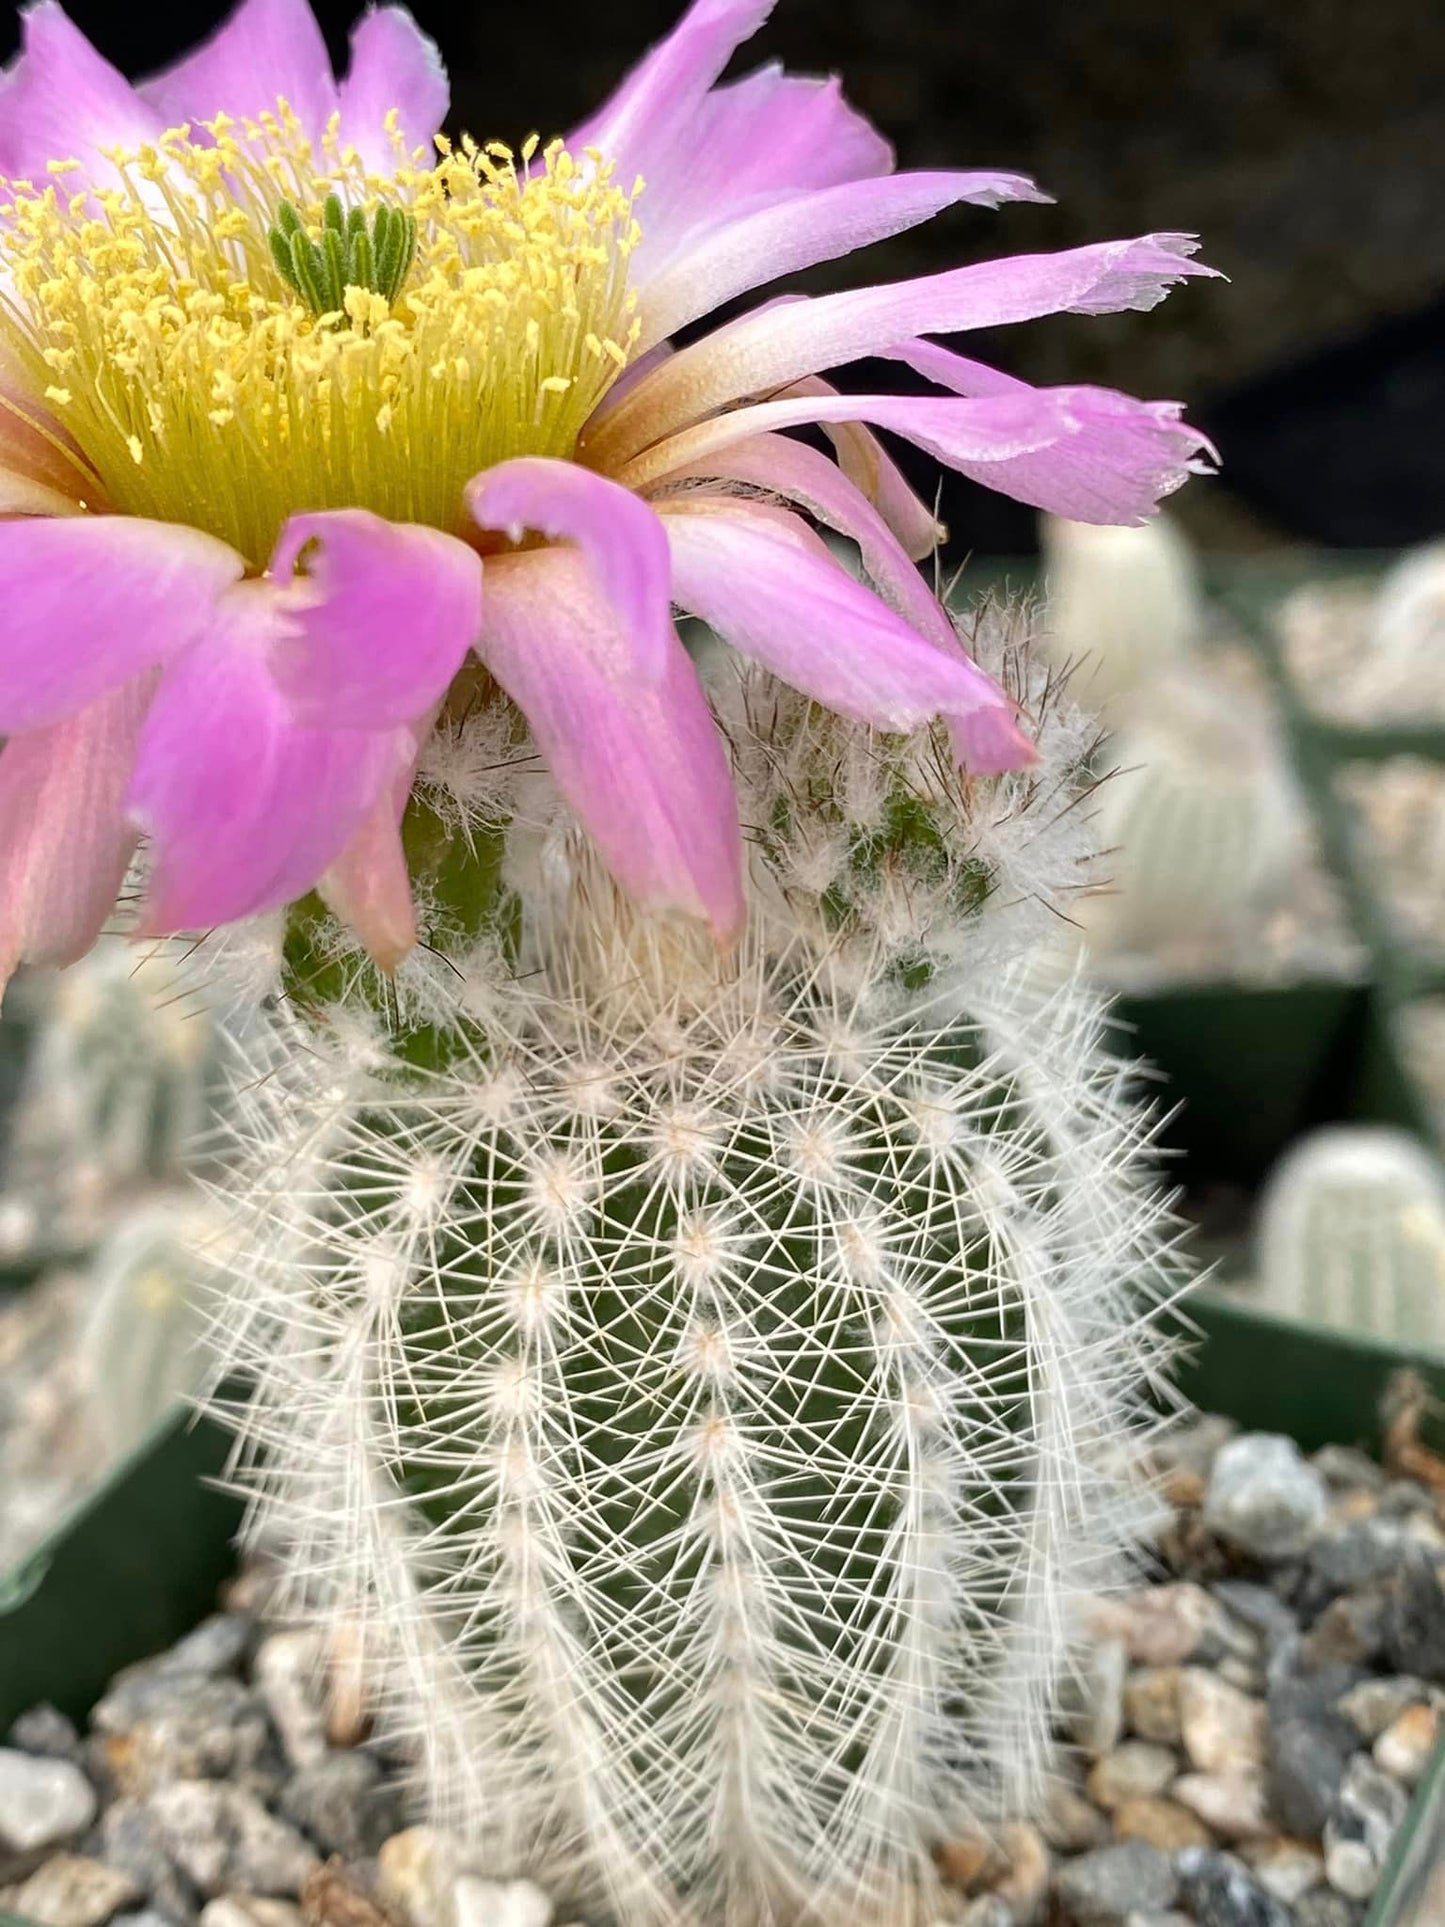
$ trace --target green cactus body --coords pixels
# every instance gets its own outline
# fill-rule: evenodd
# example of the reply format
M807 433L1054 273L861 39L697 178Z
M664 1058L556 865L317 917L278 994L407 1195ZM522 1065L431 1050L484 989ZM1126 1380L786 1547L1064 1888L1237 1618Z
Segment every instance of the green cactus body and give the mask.
M1099 1010L1076 979L1040 996L1022 960L1084 861L1072 795L1083 732L1051 716L1043 773L970 787L951 774L941 741L888 742L822 719L760 675L727 672L717 692L755 845L750 933L735 957L694 931L636 922L531 775L513 800L506 869L518 947L484 940L449 957L454 1022L427 1066L409 1061L364 1002L310 1016L300 1057L294 1010L252 1037L239 1087L238 1139L252 1177L236 1241L251 1254L222 1319L223 1352L258 1385L245 1420L257 1521L286 1544L295 1609L363 1632L379 1722L412 1753L432 1815L461 1828L479 1865L537 1876L570 1901L640 1924L911 1923L935 1917L931 1845L960 1826L1023 1810L1048 1767L1050 1714L1078 1632L1072 1602L1111 1582L1155 1506L1132 1466L1167 1349L1149 1314L1172 1282L1166 1219L1142 1169L1148 1134L1098 1045Z
M1271 1311L1381 1338L1445 1350L1445 1174L1419 1141L1402 1131L1382 1126L1341 1126L1318 1130L1295 1146L1276 1167L1261 1204L1256 1256L1259 1299Z

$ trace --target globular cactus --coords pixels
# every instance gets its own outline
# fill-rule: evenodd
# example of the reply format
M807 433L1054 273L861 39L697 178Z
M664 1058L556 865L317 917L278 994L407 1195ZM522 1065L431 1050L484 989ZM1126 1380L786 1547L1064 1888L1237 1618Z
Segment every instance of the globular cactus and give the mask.
M76 1343L77 1380L87 1434L103 1459L114 1460L138 1445L173 1406L200 1389L207 1376L205 1282L224 1261L212 1216L199 1200L185 1194L143 1202L121 1218L92 1257Z
M1416 724L1445 717L1445 544L1438 541L1407 551L1375 584L1362 577L1310 583L1293 592L1281 606L1276 620L1290 674L1303 703L1325 716L1354 725Z
M1047 651L1056 665L1072 667L1081 693L1092 706L1108 708L1192 656L1206 626L1204 603L1197 567L1186 537L1163 512L1143 526L1133 528L1076 523L1051 515L1040 516L1040 529L1047 610Z
M291 1611L363 1636L379 1727L413 1755L424 1800L491 1872L539 1876L559 1897L628 1923L909 1927L936 1917L933 1842L1036 1800L1048 1764L1051 1709L1079 1637L1076 1600L1114 1581L1156 1508L1136 1469L1168 1348L1154 1313L1176 1281L1168 1220L1147 1176L1148 1129L1099 1043L1100 1007L1077 976L1042 994L1026 970L1029 949L1088 875L1083 813L1071 808L1088 731L1052 709L1038 771L979 785L958 777L941 736L883 739L826 717L764 676L723 662L713 676L754 847L750 934L730 958L701 933L635 918L551 803L528 758L506 798L508 914L390 996L430 1043L368 1017L360 991L308 1017L279 1004L271 1040L253 1031L238 1078L235 1248L244 1254L218 1327L223 1359L254 1378L242 1467L258 1528L287 1545ZM452 745L446 767L494 772L496 759Z
M1256 1246L1257 1303L1282 1316L1306 1319L1336 1328L1445 1351L1445 1173L1424 1146L1407 1132L1386 1126L1351 1125L1318 1129L1292 1148L1275 1167L1261 1201Z
M1281 756L1268 730L1225 690L1176 681L1151 722L1140 722L1110 742L1111 771L1097 792L1097 826L1110 888L1090 903L1087 924L1090 939L1100 951L1226 957L1241 935L1283 899L1304 858L1302 813Z

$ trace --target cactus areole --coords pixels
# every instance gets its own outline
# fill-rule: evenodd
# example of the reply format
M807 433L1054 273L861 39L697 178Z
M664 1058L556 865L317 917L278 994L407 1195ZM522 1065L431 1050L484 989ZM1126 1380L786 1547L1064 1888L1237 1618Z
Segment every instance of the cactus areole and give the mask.
M881 426L1020 499L1082 521L1139 522L1208 452L1174 406L1083 386L1037 390L924 338L1041 315L1150 307L1197 266L1189 236L1148 236L758 307L699 336L694 324L763 283L915 225L952 203L1039 199L1012 173L906 172L832 83L766 69L716 84L769 0L697 0L582 129L515 150L439 137L446 87L437 54L400 7L367 12L338 85L304 0L247 0L204 48L133 89L43 0L0 100L0 595L0 966L81 955L123 894L139 935L193 932L199 973L239 1006L216 1189L229 1218L216 1351L255 1386L239 1424L257 1528L281 1551L291 1607L359 1652L376 1723L412 1757L421 1799L482 1871L538 1877L563 1901L633 1927L907 1927L933 1919L939 1840L1037 1800L1082 1596L1111 1582L1154 1508L1134 1469L1167 1352L1151 1314L1172 1286L1170 1228L1147 1176L1147 1140L1086 989L1034 960L1040 937L1091 877L1084 773L1091 735L1030 658L1023 620L991 609L962 635L918 568L942 534L873 434ZM926 394L841 396L823 372L877 354L907 362ZM55 153L54 99L76 103ZM685 647L676 608L712 633Z

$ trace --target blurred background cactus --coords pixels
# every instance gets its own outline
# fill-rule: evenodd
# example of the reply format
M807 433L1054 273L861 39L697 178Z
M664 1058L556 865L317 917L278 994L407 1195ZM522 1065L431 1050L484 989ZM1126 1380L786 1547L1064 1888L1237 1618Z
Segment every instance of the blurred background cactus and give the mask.
M1188 540L1163 511L1141 528L1083 524L1046 514L1039 518L1043 588L1047 607L1044 647L1054 665L1072 670L1077 697L1109 719L1119 702L1189 658L1203 639L1207 616L1197 564Z
M1384 1126L1355 1125L1324 1128L1300 1140L1277 1165L1261 1199L1255 1265L1258 1303L1277 1314L1445 1352L1445 1175L1436 1159L1409 1133Z
M1043 762L1028 776L968 784L930 732L905 743L846 726L723 656L711 665L755 845L751 933L739 958L723 962L707 937L634 920L524 764L503 801L520 954L485 940L448 955L454 1015L430 1070L406 1070L355 1000L311 1028L300 1057L279 1008L271 1051L253 1034L238 1080L235 1169L252 1180L219 1337L224 1360L256 1380L245 1424L256 1529L287 1544L288 1611L367 1633L367 1666L381 1729L412 1752L425 1799L497 1872L524 1871L625 1921L908 1923L935 1917L934 1842L1037 1800L1049 1757L1051 1710L1081 1633L1073 1602L1118 1578L1156 1505L1137 1467L1168 1350L1155 1313L1176 1282L1172 1225L1148 1177L1148 1126L1100 1045L1100 1006L1076 975L1041 994L1026 959L1090 874L1088 826L1077 801L1092 733L1029 668L1008 623L989 610L973 642L1041 715Z

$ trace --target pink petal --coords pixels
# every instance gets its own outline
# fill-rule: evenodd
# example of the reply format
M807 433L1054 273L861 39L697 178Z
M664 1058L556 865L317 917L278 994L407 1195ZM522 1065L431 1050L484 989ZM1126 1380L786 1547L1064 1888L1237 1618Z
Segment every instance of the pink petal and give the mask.
M415 945L418 933L409 870L399 828L411 789L415 756L401 764L338 858L318 881L317 890L334 914L357 933L374 961L386 972L393 971Z
M940 385L969 398L1067 395L1074 427L1050 446L992 466L977 477L1010 496L1078 522L1137 525L1154 512L1161 497L1180 487L1189 474L1209 472L1214 449L1205 437L1182 422L1180 403L1142 402L1113 390L1085 387L1040 391L1013 377L928 342L914 342L891 351L891 355Z
M929 220L945 208L964 202L994 206L1004 200L1046 200L1025 176L1003 173L936 172L904 174L844 183L792 196L706 230L692 243L681 248L660 274L634 276L641 290L642 351L695 319L710 313L740 293L822 261L844 255Z
M478 653L525 714L552 775L622 887L645 908L703 917L724 943L736 936L744 920L741 838L727 757L690 659L675 637L660 678L642 682L632 670L633 645L611 604L599 597L588 561L573 549L557 547L502 555L487 562L483 637Z
M723 497L682 496L663 505L678 601L740 650L828 708L881 729L906 732L939 715L967 717L980 708L1011 712L1007 697L963 651L949 651L923 636L852 578L834 559L820 540L789 512Z
M351 65L340 88L341 140L355 146L369 171L390 175L396 167L396 154L385 128L387 114L395 107L407 149L429 144L445 118L450 101L446 71L436 44L419 28L409 12L402 6L382 6L365 12L351 34Z
M33 393L25 374L7 347L0 346L0 467L6 471L7 495L15 495L22 480L60 504L57 508L12 506L8 498L0 512L51 513L75 513L82 497L94 508L99 492L95 479L87 470L71 437L50 414L44 402Z
M441 698L478 631L481 602L481 563L475 552L457 539L428 527L394 524L361 509L294 515L282 529L268 572L282 593L277 606L289 619L279 627L270 669L298 724L347 729L389 728L412 721ZM299 558L306 573L292 579Z
M243 560L219 540L188 527L120 516L80 516L0 521L0 600L4 607L4 647L0 651L0 731L15 732L49 724L74 713L144 669L177 655L209 627L219 596L244 573Z
M1009 257L910 281L770 305L766 312L744 317L670 357L597 424L587 443L587 461L613 474L629 454L739 399L776 390L820 371L885 351L922 334L984 328L1056 312L1089 313L1154 306L1181 277L1213 272L1188 258L1197 243L1189 236L1157 235L1048 254Z
M505 534L516 543L529 531L577 544L633 646L636 670L649 680L660 678L677 645L671 618L670 563L666 537L652 509L629 490L572 462L538 457L524 457L501 463L475 477L466 487L467 506L481 529Z
M857 542L864 569L884 602L916 631L950 653L961 653L961 646L949 617L880 513L825 454L782 435L767 435L735 444L705 461L697 472L697 479L738 483L787 498L814 518Z
M21 13L22 50L0 79L0 175L47 184L47 163L53 159L79 158L92 177L115 181L115 169L100 155L103 147L120 146L131 150L156 137L164 128L164 119L144 103L122 74L97 52L54 0L44 0Z
M53 965L72 963L90 947L113 909L137 837L122 808L138 734L151 693L152 679L144 676L102 696L72 718L12 737L0 754L0 986L21 961Z
M286 903L310 889L347 846L416 745L409 728L373 731L298 727L270 674L268 661L285 643L288 624L283 592L255 580L233 590L218 613L211 634L166 671L145 723L126 803L155 848L145 917L147 933L210 927Z
M240 120L275 110L279 99L284 98L307 133L318 138L339 101L325 41L306 0L243 0L221 27L190 54L138 86L137 92L160 115L163 125L208 121L222 112Z
M947 530L919 497L877 438L863 423L822 423L824 432L833 444L841 471L876 508L911 560L916 562L931 554L946 538ZM781 399L805 395L837 396L839 390L819 377L810 377L782 392Z

